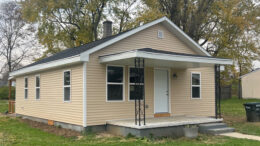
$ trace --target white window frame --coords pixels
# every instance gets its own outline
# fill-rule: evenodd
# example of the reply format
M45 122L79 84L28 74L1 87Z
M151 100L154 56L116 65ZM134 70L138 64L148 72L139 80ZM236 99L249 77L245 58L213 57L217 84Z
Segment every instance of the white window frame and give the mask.
M28 98L28 90L29 82L28 77L24 77L24 99L27 100ZM25 87L25 81L27 78L27 87ZM27 90L27 97L25 97L25 90Z
M41 79L40 75L35 75L35 99L37 100L40 100L41 96L40 85L41 87ZM40 81L39 86L40 87L37 87L37 77L39 77L39 83ZM39 98L37 99L37 90L38 88L40 93L39 94Z
M72 95L71 94L71 70L64 70L63 73L62 78L63 76L63 84L62 82L63 86L63 101L64 103L69 102L71 102ZM66 72L70 72L70 85L64 85L64 73ZM65 100L65 87L70 87L70 100Z
M106 65L106 102L124 102L125 100L125 66L121 65ZM122 83L118 83L108 82L108 68L109 66L116 67L122 67L123 69L123 81ZM123 95L122 100L108 100L108 85L122 85L123 87L122 86L123 90L123 94L122 92Z
M191 99L201 99L202 98L201 89L201 83L202 85L201 80L201 72L191 72L191 95ZM192 82L192 75L194 74L199 74L200 78L199 81L200 79L200 84L198 85L193 85ZM193 95L192 92L192 88L195 87L199 87L200 88L199 92L201 93L199 95L201 96L198 98L194 98L192 95Z
M128 68L128 101L134 101L136 100L131 100L130 97L130 85L135 85L135 83L130 83L130 68L136 68L132 66L131 66L129 67ZM145 67L144 69L144 81L145 83ZM144 83L140 83L142 84L140 85L144 85ZM145 90L145 89L144 88L144 90ZM143 100L143 99L142 98L142 100Z

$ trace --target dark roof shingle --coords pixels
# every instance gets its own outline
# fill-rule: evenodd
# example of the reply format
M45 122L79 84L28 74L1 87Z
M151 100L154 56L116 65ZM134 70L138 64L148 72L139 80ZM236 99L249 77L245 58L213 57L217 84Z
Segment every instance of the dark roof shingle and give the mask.
M74 56L79 55L84 52L99 45L112 39L124 33L128 31L126 31L115 35L114 35L104 38L103 38L99 40L88 43L80 46L67 49L53 55L49 57L47 57L43 59L28 65L23 67L24 68L19 68L21 69L29 67L36 65L53 61L61 59L68 58Z

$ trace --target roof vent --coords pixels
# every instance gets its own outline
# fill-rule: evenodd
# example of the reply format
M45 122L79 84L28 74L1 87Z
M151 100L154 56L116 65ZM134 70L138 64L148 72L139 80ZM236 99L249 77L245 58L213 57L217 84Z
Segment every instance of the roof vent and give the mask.
M162 39L163 37L164 39L164 35L163 31L159 30L158 31L158 38Z
M109 20L103 22L103 38L105 38L112 35L112 21L107 21Z

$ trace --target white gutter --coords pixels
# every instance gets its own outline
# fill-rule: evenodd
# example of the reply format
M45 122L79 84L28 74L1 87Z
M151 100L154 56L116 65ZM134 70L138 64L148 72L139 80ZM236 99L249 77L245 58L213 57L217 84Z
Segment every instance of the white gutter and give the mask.
M9 76L14 77L20 75L37 71L40 71L52 68L63 65L65 65L73 63L81 62L80 57L79 55L75 55L77 56L73 56L69 58L62 59L56 60L49 62L36 65L30 67L26 67L26 68L11 72Z
M87 62L84 62L83 65L83 127L87 127Z
M213 64L228 65L232 65L233 63L234 62L230 59L214 58L206 57L194 56L190 56L170 54L156 53L142 51L138 51L134 50L136 51L130 51L122 53L112 55L104 56L100 57L99 61L101 62L99 63L104 63L114 61L131 58L139 57L149 59L153 59L171 61L190 62L199 63Z

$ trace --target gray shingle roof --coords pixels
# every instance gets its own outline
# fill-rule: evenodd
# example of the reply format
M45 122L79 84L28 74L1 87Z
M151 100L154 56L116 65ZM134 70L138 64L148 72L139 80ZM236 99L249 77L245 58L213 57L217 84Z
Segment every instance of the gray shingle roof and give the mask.
M123 32L115 35L114 35L92 42L76 47L67 49L53 55L49 57L47 57L43 59L28 65L23 67L24 68L30 67L36 65L53 61L61 59L68 58L74 56L79 55L84 52L103 43L108 41L124 33L128 31ZM22 69L21 67L20 69Z

